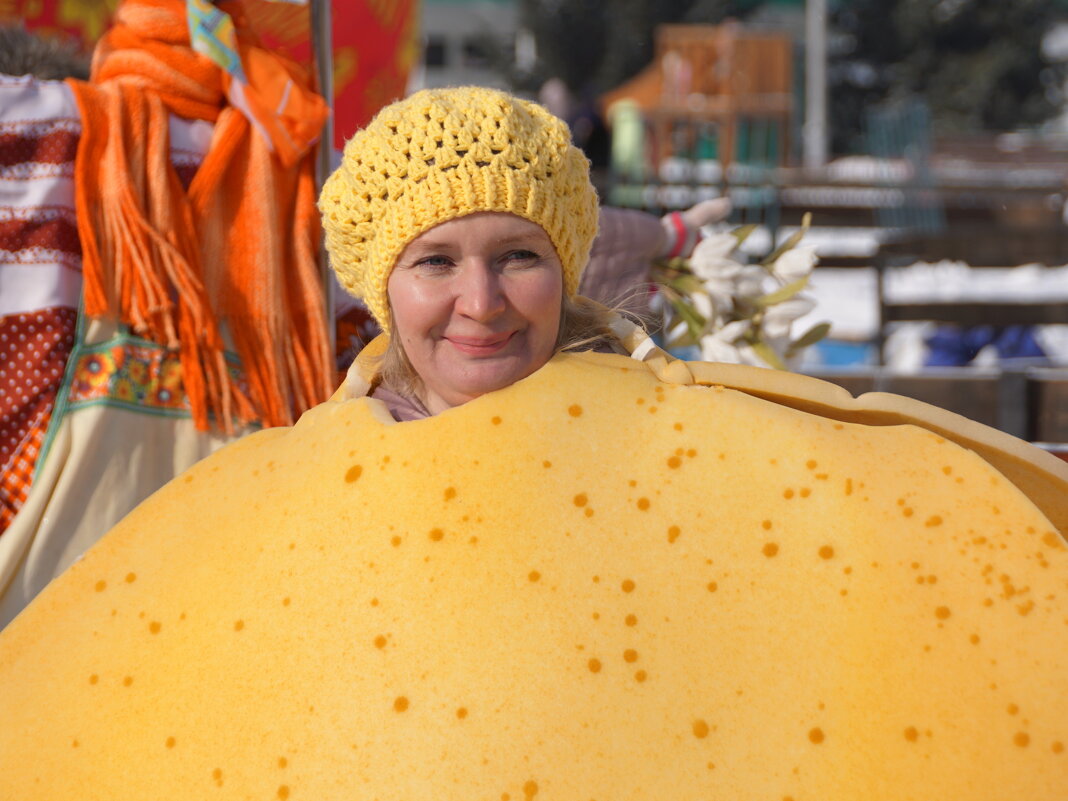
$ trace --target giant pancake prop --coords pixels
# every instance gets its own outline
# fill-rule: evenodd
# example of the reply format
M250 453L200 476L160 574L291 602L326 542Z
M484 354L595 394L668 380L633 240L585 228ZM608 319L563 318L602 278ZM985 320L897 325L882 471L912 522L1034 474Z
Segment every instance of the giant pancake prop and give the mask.
M395 424L377 400L337 398L306 413L293 428L263 430L202 461L147 500L36 599L0 636L0 796L15 799L364 799L424 801L667 800L1065 799L1068 780L1068 469L1048 454L954 415L894 396L850 396L819 381L753 368L581 354L560 356L520 383L424 421Z

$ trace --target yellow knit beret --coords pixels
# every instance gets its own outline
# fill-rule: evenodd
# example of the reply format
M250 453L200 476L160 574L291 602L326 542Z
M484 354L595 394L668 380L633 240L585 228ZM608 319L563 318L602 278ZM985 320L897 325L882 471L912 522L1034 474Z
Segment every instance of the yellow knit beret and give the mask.
M597 229L597 196L589 180L589 162L572 143L567 125L538 105L499 91L477 87L424 90L382 109L370 123L347 142L340 167L326 180L319 201L332 266L344 288L362 300L386 333L391 329L386 283L397 259L409 241L440 223L478 211L511 212L542 226L553 244L563 267L565 293L574 296Z

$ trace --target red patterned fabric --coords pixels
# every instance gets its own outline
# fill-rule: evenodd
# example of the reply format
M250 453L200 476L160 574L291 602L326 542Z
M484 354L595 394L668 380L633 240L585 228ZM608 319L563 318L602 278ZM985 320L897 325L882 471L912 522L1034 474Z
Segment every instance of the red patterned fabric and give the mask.
M59 307L0 317L0 467L0 532L4 531L27 497L38 455L73 343L76 314L75 309Z
M6 530L27 498L31 486L36 463L47 428L50 415L50 407L32 420L14 456L0 474L0 532Z
M82 261L74 207L73 186L74 161L81 127L71 92L60 82L38 81L30 77L0 76L0 534L5 530L27 498L67 360L73 344Z
M0 248L11 251L39 248L75 253L79 253L79 241L76 226L66 213L58 208L44 208L38 207L36 219L18 219L14 215L6 216L0 215Z
M74 163L81 127L73 97L64 83L34 80L30 77L0 76L0 289L0 316L58 306L76 306L80 292L82 257L75 216L73 183Z

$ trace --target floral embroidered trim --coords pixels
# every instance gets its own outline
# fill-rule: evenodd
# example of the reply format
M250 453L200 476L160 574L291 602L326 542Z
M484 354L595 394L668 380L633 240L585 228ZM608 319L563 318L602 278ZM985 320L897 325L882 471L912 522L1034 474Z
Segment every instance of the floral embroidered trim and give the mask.
M178 353L148 341L129 337L121 337L99 345L87 347L79 353L73 372L68 400L69 411L84 405L104 402L144 411L185 416L190 414L188 399L183 387L181 365ZM231 360L227 364L232 375L243 385L245 378L236 362Z

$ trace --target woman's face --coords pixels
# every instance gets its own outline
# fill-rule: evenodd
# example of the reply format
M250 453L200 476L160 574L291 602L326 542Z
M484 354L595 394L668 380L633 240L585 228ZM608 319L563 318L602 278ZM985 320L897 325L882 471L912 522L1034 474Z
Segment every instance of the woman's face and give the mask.
M387 285L395 335L422 382L427 410L434 414L514 383L537 370L552 357L560 324L563 289L562 267L549 237L539 225L510 213L480 212L442 223L411 241L399 257Z

